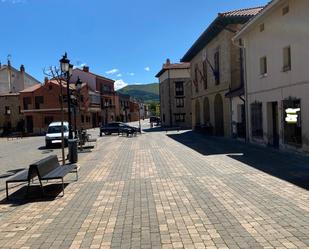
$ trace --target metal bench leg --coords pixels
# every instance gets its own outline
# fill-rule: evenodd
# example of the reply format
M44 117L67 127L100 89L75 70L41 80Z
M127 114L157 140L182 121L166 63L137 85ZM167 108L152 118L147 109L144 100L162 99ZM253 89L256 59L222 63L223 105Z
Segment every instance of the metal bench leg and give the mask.
M62 185L63 195L64 197L64 181L62 177Z
M9 200L9 196L8 187L8 182L6 182L6 199Z
M40 178L39 179L39 180L42 192L42 196L44 196L45 195L42 182Z
M26 198L28 196L29 192L30 184L30 180L28 180L28 183L26 193ZM33 181L33 180L32 179L32 181Z

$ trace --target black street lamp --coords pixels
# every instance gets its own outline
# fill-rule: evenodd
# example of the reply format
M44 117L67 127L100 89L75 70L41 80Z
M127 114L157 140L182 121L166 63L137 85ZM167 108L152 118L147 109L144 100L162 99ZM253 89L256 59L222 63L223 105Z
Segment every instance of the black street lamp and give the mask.
M60 61L59 59L61 71L64 75L66 77L67 85L67 93L68 111L68 115L69 133L69 139L73 139L72 125L71 116L71 101L70 86L69 88L70 82L70 78L72 74L73 70L73 66L74 65L70 64L70 60L67 57L67 53L65 53Z
M77 138L77 119L76 108L79 107L80 95L81 88L82 86L82 82L79 77L78 78L75 84L76 88L76 99L75 99L76 101L74 107L74 128L75 138Z

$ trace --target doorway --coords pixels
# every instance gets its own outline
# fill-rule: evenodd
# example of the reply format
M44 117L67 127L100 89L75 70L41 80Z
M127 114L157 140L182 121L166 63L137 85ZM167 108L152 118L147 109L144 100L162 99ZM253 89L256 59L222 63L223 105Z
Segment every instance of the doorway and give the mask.
M27 133L33 133L33 117L31 116L26 116L26 125Z
M218 136L224 136L224 125L223 106L223 102L222 98L220 94L217 94L215 97L214 105L215 121L215 135Z
M268 142L269 146L276 148L280 147L279 146L279 129L278 106L278 102L268 102L267 105L267 113L268 133Z
M272 111L273 127L273 146L276 148L280 147L279 146L279 132L278 115L278 102L272 102Z

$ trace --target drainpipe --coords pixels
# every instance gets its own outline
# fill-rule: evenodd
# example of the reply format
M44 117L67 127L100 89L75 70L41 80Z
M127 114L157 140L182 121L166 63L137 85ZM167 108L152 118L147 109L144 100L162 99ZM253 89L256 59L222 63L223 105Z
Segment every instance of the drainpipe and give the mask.
M243 85L245 94L245 98L242 98L240 95L239 98L244 102L245 108L245 121L246 127L245 142L248 143L249 141L249 110L248 99L247 82L247 78L246 59L246 52L245 45L243 44L241 39L239 39L239 43L235 43L237 42L233 39L232 38L232 43L236 46L240 48L240 57L241 77L241 84Z

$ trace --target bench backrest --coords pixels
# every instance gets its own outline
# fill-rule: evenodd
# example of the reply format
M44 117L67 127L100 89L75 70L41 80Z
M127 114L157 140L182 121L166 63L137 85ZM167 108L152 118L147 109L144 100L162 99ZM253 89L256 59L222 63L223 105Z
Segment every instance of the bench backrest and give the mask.
M52 171L60 166L58 159L56 155L51 155L38 161L30 165L29 173L33 178L36 174L39 178L43 177Z

